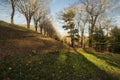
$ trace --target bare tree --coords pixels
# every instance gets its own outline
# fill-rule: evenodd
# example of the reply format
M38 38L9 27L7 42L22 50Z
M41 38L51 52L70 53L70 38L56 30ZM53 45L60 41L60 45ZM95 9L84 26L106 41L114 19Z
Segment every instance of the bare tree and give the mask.
M80 0L86 7L86 11L89 15L90 17L89 21L90 25L91 25L89 29L90 29L89 34L89 47L92 47L93 40L92 37L93 39L93 34L96 23L97 20L101 14L105 12L108 6L107 0Z
M12 8L11 19L10 20L11 24L14 24L14 20L15 8L15 1L17 0L0 0L0 5L6 8L6 9L8 12L7 8L11 7Z
M54 27L52 22L53 21L48 18L46 18L43 20L42 21L40 24L40 25L42 28L42 33L41 34L45 35L43 36L48 36L54 38L57 36L57 32Z
M10 0L11 2L12 9L11 18L11 24L14 24L14 20L15 8L15 0Z
M81 41L80 44L81 42L81 47L84 48L84 35L85 27L87 23L88 19L88 15L85 10L85 8L82 4L82 6L78 6L75 8L76 12L75 20L77 28L78 28L80 34L78 35L81 35Z
M42 17L42 15L41 17L42 13L40 9L39 11L37 11L33 16L34 23L35 29L36 32L38 29L38 23Z
M39 23L40 33L43 34L43 30L46 24L47 14L45 9L43 12L42 10L42 14L38 17L40 17ZM41 25L42 25L42 26L41 27Z
M51 0L44 0L46 1L42 1L40 6L38 10L37 10L33 16L34 23L35 27L36 32L38 27L38 23L39 23L49 14L50 10L49 6L50 7Z
M19 12L25 16L27 23L27 28L30 28L30 25L31 19L35 12L39 9L40 1L41 0L17 0L16 5L17 8Z
M49 12L49 10L47 9L43 9L43 7L35 13L33 17L34 21L35 29L37 32L38 24L39 23L41 23L43 19L44 20L46 18Z
M109 36L110 29L114 26L113 25L114 20L107 14L102 14L97 21L98 23L99 30L100 29L104 29L105 32L107 37Z

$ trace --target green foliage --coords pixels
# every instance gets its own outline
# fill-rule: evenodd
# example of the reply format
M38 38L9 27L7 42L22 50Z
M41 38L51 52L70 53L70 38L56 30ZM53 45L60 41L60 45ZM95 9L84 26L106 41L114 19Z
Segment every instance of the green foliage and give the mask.
M106 48L106 36L104 34L103 29L96 29L93 36L93 40L95 45L95 49L98 51L104 51Z
M73 21L74 16L75 18L75 13L72 9L68 9L67 11L62 14L62 20L64 20L66 22Z
M74 30L75 23L74 25L73 19L75 16L75 14L73 10L72 9L68 9L68 11L67 9L65 13L64 11L61 16L62 18L63 21L64 19L65 25L62 27L66 30L69 30L70 28L70 32L73 28Z
M73 18L74 20L75 15L75 11L74 13L73 9L69 9L67 10L65 11L67 12L62 13L62 19L65 23L64 22L63 28L68 31L69 36L71 39L71 46L74 47L74 43L78 38L78 34L79 36L78 31L79 30L75 28L75 24Z
M110 45L109 50L112 52L116 53L120 53L120 29L116 27L115 28L111 30L110 41Z

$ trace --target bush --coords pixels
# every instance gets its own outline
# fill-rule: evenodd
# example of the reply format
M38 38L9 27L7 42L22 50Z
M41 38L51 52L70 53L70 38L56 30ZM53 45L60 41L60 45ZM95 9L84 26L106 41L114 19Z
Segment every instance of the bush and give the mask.
M120 53L120 29L116 27L115 28L111 30L110 40L110 44L109 51L116 53Z

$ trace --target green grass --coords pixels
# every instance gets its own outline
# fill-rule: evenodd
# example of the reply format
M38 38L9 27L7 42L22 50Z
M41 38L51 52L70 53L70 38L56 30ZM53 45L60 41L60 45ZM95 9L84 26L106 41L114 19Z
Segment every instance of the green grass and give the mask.
M37 35L40 34L34 31L20 26L8 23L4 22L5 21L0 21L0 34L1 32L0 36L0 40L4 40L13 39L19 38L19 39L24 37L27 36L32 36L30 35L34 36L32 35ZM40 36L41 35L39 35L39 36Z
M37 33L37 32L30 29L28 29L24 27L22 27L18 25L7 23L3 21L0 21L0 26L2 26L14 29L19 30L17 29L24 31L30 32L33 33Z
M86 52L91 54L101 59L105 60L105 61L113 66L120 68L120 54L110 53L106 53L108 54L104 53L92 52L91 52L87 50L86 51Z
M96 54L92 53L90 54L87 52L83 51L79 51L80 55L81 54L88 60L95 65L100 69L111 75L112 75L120 80L120 68L114 65L115 62L116 64L117 66L118 64L120 67L120 64L119 64L120 62L118 63L117 63L116 62L120 61L120 60L118 60L118 56L119 58L120 56L119 54L109 54L95 53Z
M61 43L57 41L50 38L43 38L43 36L35 32L25 28L15 25L10 24L2 21L0 21L0 69L0 80L120 80L120 55L118 54L110 54L94 53L86 52L82 50L78 52L65 50L62 49L68 49Z
M21 56L9 56L11 55L5 56L3 60L1 60L0 65L0 80L4 80L8 79L13 80L111 80L116 79L109 75L105 72L104 71L99 69L99 68L89 61L83 56L79 54L74 53L74 52L65 51L61 50L63 51L51 51L45 54L37 54L34 50L32 54Z

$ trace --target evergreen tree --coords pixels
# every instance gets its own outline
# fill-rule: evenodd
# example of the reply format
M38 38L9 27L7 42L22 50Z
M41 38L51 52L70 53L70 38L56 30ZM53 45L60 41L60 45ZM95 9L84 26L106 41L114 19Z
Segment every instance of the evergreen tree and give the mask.
M70 9L66 10L66 11L62 13L62 20L64 21L64 25L63 28L68 31L69 36L71 39L71 46L74 47L75 43L75 42L78 38L78 29L75 29L74 19L75 15L75 11L74 13L73 9Z
M104 51L106 48L106 35L105 37L103 29L99 28L101 29L96 28L94 34L93 33L93 38L95 46L95 49L98 51Z
M112 52L116 53L120 53L120 28L116 27L115 28L111 30L110 41L110 45L109 50Z

